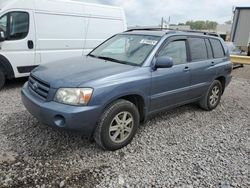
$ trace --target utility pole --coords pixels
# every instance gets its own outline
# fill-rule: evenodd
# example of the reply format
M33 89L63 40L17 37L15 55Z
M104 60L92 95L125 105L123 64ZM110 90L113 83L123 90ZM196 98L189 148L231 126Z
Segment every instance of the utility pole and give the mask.
M165 28L164 27L164 18L162 16L161 21L161 29Z

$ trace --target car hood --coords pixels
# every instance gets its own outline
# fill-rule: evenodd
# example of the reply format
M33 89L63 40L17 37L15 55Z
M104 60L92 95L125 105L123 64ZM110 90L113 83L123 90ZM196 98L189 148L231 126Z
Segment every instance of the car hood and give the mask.
M66 59L59 62L50 63L43 65L41 65L32 71L32 75L41 80L49 84L51 88L55 88L55 89L63 87L78 87L84 85L87 87L92 87L84 84L86 84L91 81L100 79L116 75L136 68L135 66L128 65L116 63L115 62L107 61L86 56L85 58Z

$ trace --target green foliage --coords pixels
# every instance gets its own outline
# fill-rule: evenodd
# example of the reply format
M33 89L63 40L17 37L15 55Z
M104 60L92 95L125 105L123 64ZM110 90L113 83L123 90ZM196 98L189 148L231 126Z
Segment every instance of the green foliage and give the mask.
M199 21L188 21L187 20L186 25L189 25L191 29L196 30L215 30L218 24L217 22L211 21L203 21L197 20Z

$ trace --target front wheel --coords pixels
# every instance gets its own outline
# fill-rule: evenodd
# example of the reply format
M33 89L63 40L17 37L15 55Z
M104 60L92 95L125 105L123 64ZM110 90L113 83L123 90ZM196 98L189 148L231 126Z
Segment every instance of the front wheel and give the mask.
M223 91L221 82L217 80L215 80L211 85L207 92L201 100L200 103L200 105L203 109L208 110L212 110L216 108L220 102Z
M128 101L124 100L118 100L110 105L104 112L100 119L96 129L95 131L94 138L98 145L100 145L103 149L112 151L123 148L124 147L129 144L132 140L137 131L139 124L139 113L137 107L132 103Z
M4 85L6 80L5 75L1 69L0 70L0 91L2 89Z

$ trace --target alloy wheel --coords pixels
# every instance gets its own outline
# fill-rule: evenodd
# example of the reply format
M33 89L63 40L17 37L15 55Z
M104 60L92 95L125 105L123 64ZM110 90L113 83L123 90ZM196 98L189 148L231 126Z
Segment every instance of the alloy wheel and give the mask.
M121 143L125 141L130 135L133 129L134 124L134 120L132 114L128 112L124 111L116 115L111 122L109 129L109 136L112 141L116 143Z

